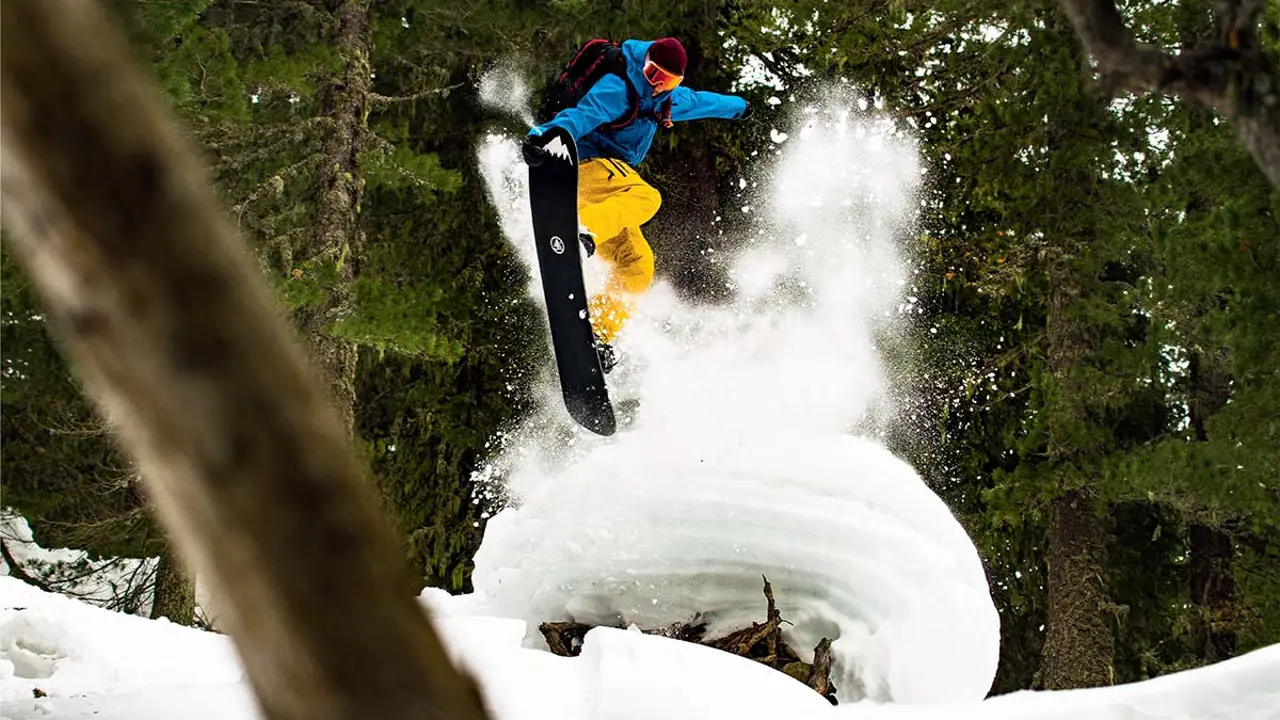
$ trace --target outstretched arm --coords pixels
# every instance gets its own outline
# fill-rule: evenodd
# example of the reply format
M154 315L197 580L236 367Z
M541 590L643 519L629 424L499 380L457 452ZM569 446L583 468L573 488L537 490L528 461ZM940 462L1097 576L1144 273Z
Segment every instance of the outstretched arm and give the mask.
M560 112L550 121L534 129L530 134L537 135L554 126L562 127L568 131L577 143L585 135L601 125L615 120L628 110L627 90L623 79L615 75L606 75L596 82L587 94L574 106Z
M681 86L674 90L671 97L671 121L681 121L714 118L737 119L746 112L747 101L740 97L712 92L695 90Z

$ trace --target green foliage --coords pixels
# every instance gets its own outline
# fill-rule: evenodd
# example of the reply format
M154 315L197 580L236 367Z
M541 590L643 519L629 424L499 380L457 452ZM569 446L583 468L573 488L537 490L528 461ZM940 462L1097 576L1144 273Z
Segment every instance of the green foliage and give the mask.
M303 98L310 98L316 94L323 79L333 77L342 70L344 61L327 42L314 42L295 49L287 50L280 46L266 46L262 54L247 60L244 70L245 86L257 94L276 92L288 94L296 102Z
M164 2L152 2L140 3L137 10L142 24L146 27L150 35L159 41L169 41L181 36L195 25L214 0L168 0Z
M1118 682L1134 682L1185 668L1189 648L1185 613L1177 612L1186 591L1186 539L1177 513L1156 503L1139 502L1117 504L1112 512L1114 540L1109 549L1112 571L1110 582L1113 602L1118 606L1116 672Z
M417 287L399 288L380 281L361 278L355 284L356 305L360 312L343 320L333 328L333 332L359 345L371 347L382 353L390 352L402 355L449 361L457 360L464 351L462 343L442 336L435 318L436 308L446 294L440 286L426 285Z
M1227 619L1238 632L1238 651L1243 652L1274 644L1280 636L1280 575L1274 571L1280 561L1280 544L1266 540L1266 536L1253 536L1240 543L1239 552L1233 569L1237 595L1237 601L1233 609L1233 617Z
M307 307L318 307L335 290L339 281L338 268L333 264L309 259L297 264L288 274L281 277L273 278L277 298L284 308L292 311Z
M444 168L440 165L438 156L434 154L420 154L402 145L380 146L363 154L361 161L366 180L370 185L395 190L409 188L421 191L455 192L460 186L462 178L458 172Z
M154 66L153 73L161 87L175 102L178 107L194 112L207 113L210 117L236 121L248 121L249 115L250 97L240 73L240 68L232 53L230 37L224 30L192 27L185 33L179 46L173 51L164 55Z

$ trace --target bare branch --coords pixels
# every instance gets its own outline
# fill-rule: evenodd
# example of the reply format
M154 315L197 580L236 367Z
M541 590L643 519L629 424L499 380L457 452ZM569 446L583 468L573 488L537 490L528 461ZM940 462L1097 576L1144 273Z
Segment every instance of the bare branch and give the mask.
M1280 76L1276 74L1275 59L1256 46L1256 25L1261 0L1215 1L1220 35L1198 48L1173 55L1135 40L1112 0L1059 0L1089 55L1095 60L1104 83L1136 93L1154 92L1175 95L1218 111L1234 126L1237 136L1275 188L1280 189Z
M447 97L452 91L462 86L464 83L455 83L455 84L443 87L431 89L405 96L385 96L374 93L369 94L372 105L375 109L382 109L392 104L411 101L433 96L443 96Z
M43 591L51 593L55 591L42 581L26 572L19 562L13 555L4 539L0 537L0 556L7 565L9 575L21 581L29 584Z

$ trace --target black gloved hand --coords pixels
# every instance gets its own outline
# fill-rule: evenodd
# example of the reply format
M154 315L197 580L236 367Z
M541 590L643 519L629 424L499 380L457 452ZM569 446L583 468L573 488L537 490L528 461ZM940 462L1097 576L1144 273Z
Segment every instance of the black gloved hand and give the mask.
M527 165L535 167L539 166L545 161L547 153L541 146L535 143L533 136L526 136L521 147L523 156Z
M745 107L741 115L738 116L737 120L744 120L748 118L752 115L753 111L752 106L749 101L745 101Z

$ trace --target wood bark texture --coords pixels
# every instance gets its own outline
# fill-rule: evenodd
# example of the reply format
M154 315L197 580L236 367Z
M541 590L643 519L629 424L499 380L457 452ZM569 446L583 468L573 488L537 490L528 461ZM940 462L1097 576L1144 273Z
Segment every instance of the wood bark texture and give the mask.
M1039 683L1043 689L1054 690L1106 686L1114 683L1114 637L1108 593L1103 577L1106 565L1105 537L1101 523L1094 515L1092 504L1080 491L1069 491L1053 502L1050 512L1048 535L1048 619L1041 663Z
M1082 489L1067 489L1050 506L1047 533L1047 624L1038 681L1044 689L1064 689L1110 685L1114 682L1114 637L1110 599L1104 576L1107 561L1106 534L1101 520L1094 515L1094 500ZM1046 409L1049 419L1048 454L1070 488L1075 484L1072 480L1090 462L1082 445L1088 435L1080 429L1089 426L1087 389L1071 373L1086 361L1087 351L1095 341L1076 307L1083 302L1080 271L1067 254L1049 263L1048 272L1052 286L1047 327L1049 339L1048 370L1055 387ZM1079 251L1079 243L1070 242L1067 246L1073 253Z
M171 547L166 547L159 559L155 575L152 607L150 617L156 619L163 617L174 623L189 626L195 625L195 610L196 600L194 583Z
M5 231L42 297L52 331L138 467L161 520L187 565L204 573L227 612L224 620L267 718L292 720L480 718L485 715L475 687L452 666L420 605L405 590L412 580L341 424L248 252L218 208L213 190L154 87L132 62L123 38L91 0L5 0L0 6L0 180Z
M1232 537L1220 527L1192 522L1188 528L1188 589L1194 612L1191 631L1197 654L1206 663L1213 663L1235 656L1237 644L1234 617L1235 606L1234 545ZM1192 351L1189 359L1188 396L1189 418L1196 442L1209 442L1206 419L1226 406L1230 392L1230 374L1224 369L1225 361L1220 352Z
M356 349L355 344L334 334L330 327L352 313L352 288L357 272L356 265L363 242L358 218L362 195L359 161L367 132L367 121L372 95L370 56L371 33L368 0L344 0L334 13L338 24L336 49L344 61L344 70L332 83L327 93L326 114L334 129L325 138L319 170L315 244L313 254L317 261L336 268L337 281L322 303L303 312L302 325L310 357L327 382L330 396L348 433L354 429Z
M1061 6L1107 85L1138 93L1153 92L1173 94L1217 111L1233 125L1237 136L1274 187L1280 190L1280 76L1277 72L1276 58L1258 43L1257 22L1265 0L1215 0L1211 3L1218 28L1216 37L1206 39L1197 48L1174 54L1137 42L1117 9L1114 0L1061 0Z

